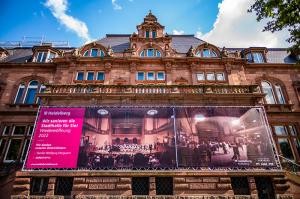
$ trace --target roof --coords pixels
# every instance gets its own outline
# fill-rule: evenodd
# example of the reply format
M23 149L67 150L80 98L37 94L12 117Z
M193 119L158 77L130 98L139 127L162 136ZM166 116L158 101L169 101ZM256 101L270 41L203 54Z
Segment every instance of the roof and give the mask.
M107 34L106 37L98 40L96 42L106 47L111 46L115 53L123 53L126 49L130 48L130 34ZM192 46L195 48L200 45L206 42L197 38L193 35L169 35L172 39L171 47L176 50L177 53L183 53L183 54L187 53L190 47ZM23 63L29 61L31 61L33 52L32 51L32 47L19 47L15 48L8 48L4 49L9 52L9 56L1 60L0 62L4 62ZM268 48L266 56L268 63L296 63L296 58L292 56L288 53L286 48ZM245 48L226 48L228 52L242 51ZM69 51L75 48L55 48L61 50Z

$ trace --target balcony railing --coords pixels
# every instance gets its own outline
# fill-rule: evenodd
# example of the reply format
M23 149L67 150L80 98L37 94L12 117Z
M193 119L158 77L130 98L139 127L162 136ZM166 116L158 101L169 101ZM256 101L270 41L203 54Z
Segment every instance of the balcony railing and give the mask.
M151 94L260 94L258 87L258 85L105 85L89 84L85 85L81 84L74 85L47 85L45 92L40 95L55 94L92 94Z

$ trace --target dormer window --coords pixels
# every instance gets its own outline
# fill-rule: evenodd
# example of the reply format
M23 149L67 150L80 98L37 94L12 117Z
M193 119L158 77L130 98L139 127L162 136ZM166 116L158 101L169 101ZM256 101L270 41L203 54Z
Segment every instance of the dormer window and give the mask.
M147 48L149 49L144 49L140 54L141 57L161 57L161 52L159 50L152 48Z
M196 56L199 57L207 57L205 58L213 57L217 57L217 53L213 50L211 49L206 48L202 49L196 52Z
M150 38L150 31L147 30L145 34L146 39L147 38Z
M104 51L100 49L95 48L91 48L93 49L86 50L83 55L85 57L104 57L105 55Z
M156 38L156 31L152 31L152 38Z
M45 51L43 52L39 52L37 53L35 61L38 62L42 63L43 62L47 62L52 61L50 60L56 57L56 53L51 52L47 52Z
M266 62L264 60L263 54L260 52L251 52L253 53L248 53L246 54L246 58L248 62L257 63L262 63Z

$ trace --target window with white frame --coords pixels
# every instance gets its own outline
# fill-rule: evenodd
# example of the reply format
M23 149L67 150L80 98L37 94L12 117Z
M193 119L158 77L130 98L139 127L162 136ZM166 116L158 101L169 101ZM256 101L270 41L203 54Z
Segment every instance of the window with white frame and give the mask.
M98 71L97 74L97 80L99 81L103 81L105 78L105 73L101 71Z
M200 72L196 74L197 80L200 81L204 81L205 79L205 74L202 72Z
M300 143L299 134L296 125L292 124L285 124L281 125L273 125L273 130L275 137L276 143L278 147L280 154L286 158L290 159L291 160L296 160L296 158L299 162L300 152Z
M45 62L47 62L52 61L50 60L56 57L56 53L54 53L50 51L51 52L45 51L40 51L42 52L38 52L35 59L35 62L41 62L39 63Z
M155 73L153 72L147 72L147 80L155 80Z
M248 62L259 63L265 63L264 57L262 52L250 52L245 55L245 56Z
M17 160L17 159L19 156L21 146L22 142L22 139L10 139L8 143L8 145L4 158L4 162L11 162Z
M104 57L105 55L104 51L98 48L92 48L90 49L85 51L83 55L85 57Z
M212 49L208 48L204 48L204 49L199 50L196 52L196 56L199 57L203 57L208 58L213 57L217 57L217 53Z
M29 124L4 124L1 128L2 134L0 134L0 159L4 161L6 163L14 161L24 161L29 145L30 139L32 135L33 128L33 124L27 125Z
M83 79L84 81L84 72L82 71L78 71L76 76L76 80L82 81Z
M42 84L40 83L36 80L33 80L28 83L29 84L23 83L21 83L18 88L17 92L15 96L14 103L17 104L34 104L39 102L38 98L36 98L36 94L39 92L43 92L44 91L46 87Z
M165 80L165 72L160 71L158 72L157 73L156 77L157 79L158 80Z
M136 80L143 81L141 80L145 80L145 72L137 72L136 76Z
M161 52L158 50L153 48L149 48L147 49L143 49L145 50L141 51L140 56L143 57L161 57Z
M213 72L209 72L207 73L206 74L206 79L209 81L215 81L215 74Z
M286 102L286 100L283 91L282 87L278 84L271 84L270 82L266 81L262 81L261 84L262 90L265 95L265 102L268 104L285 104Z
M94 72L92 71L88 71L87 73L86 80L92 81L93 79L94 81Z
M225 76L223 72L217 72L216 75L216 80L219 81L225 81Z

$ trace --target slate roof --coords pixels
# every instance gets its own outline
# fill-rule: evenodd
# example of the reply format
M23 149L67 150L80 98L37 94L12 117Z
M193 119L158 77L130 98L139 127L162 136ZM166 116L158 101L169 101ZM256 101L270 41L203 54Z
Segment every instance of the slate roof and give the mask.
M131 34L107 34L106 37L98 40L96 42L106 47L111 46L114 52L119 53L123 52L130 47L129 38ZM192 35L169 35L172 39L171 47L177 51L177 53L187 53L190 47L193 46L195 49L199 45L204 43L205 41L197 38ZM19 47L15 48L5 49L9 52L9 56L1 60L0 62L23 63L27 61L31 61L32 57L32 48L28 47ZM291 56L287 52L285 48L269 48L267 54L267 59L268 63L295 63L296 61L295 57ZM227 48L228 52L242 51L244 48ZM57 48L61 50L65 50L67 51L75 48Z

